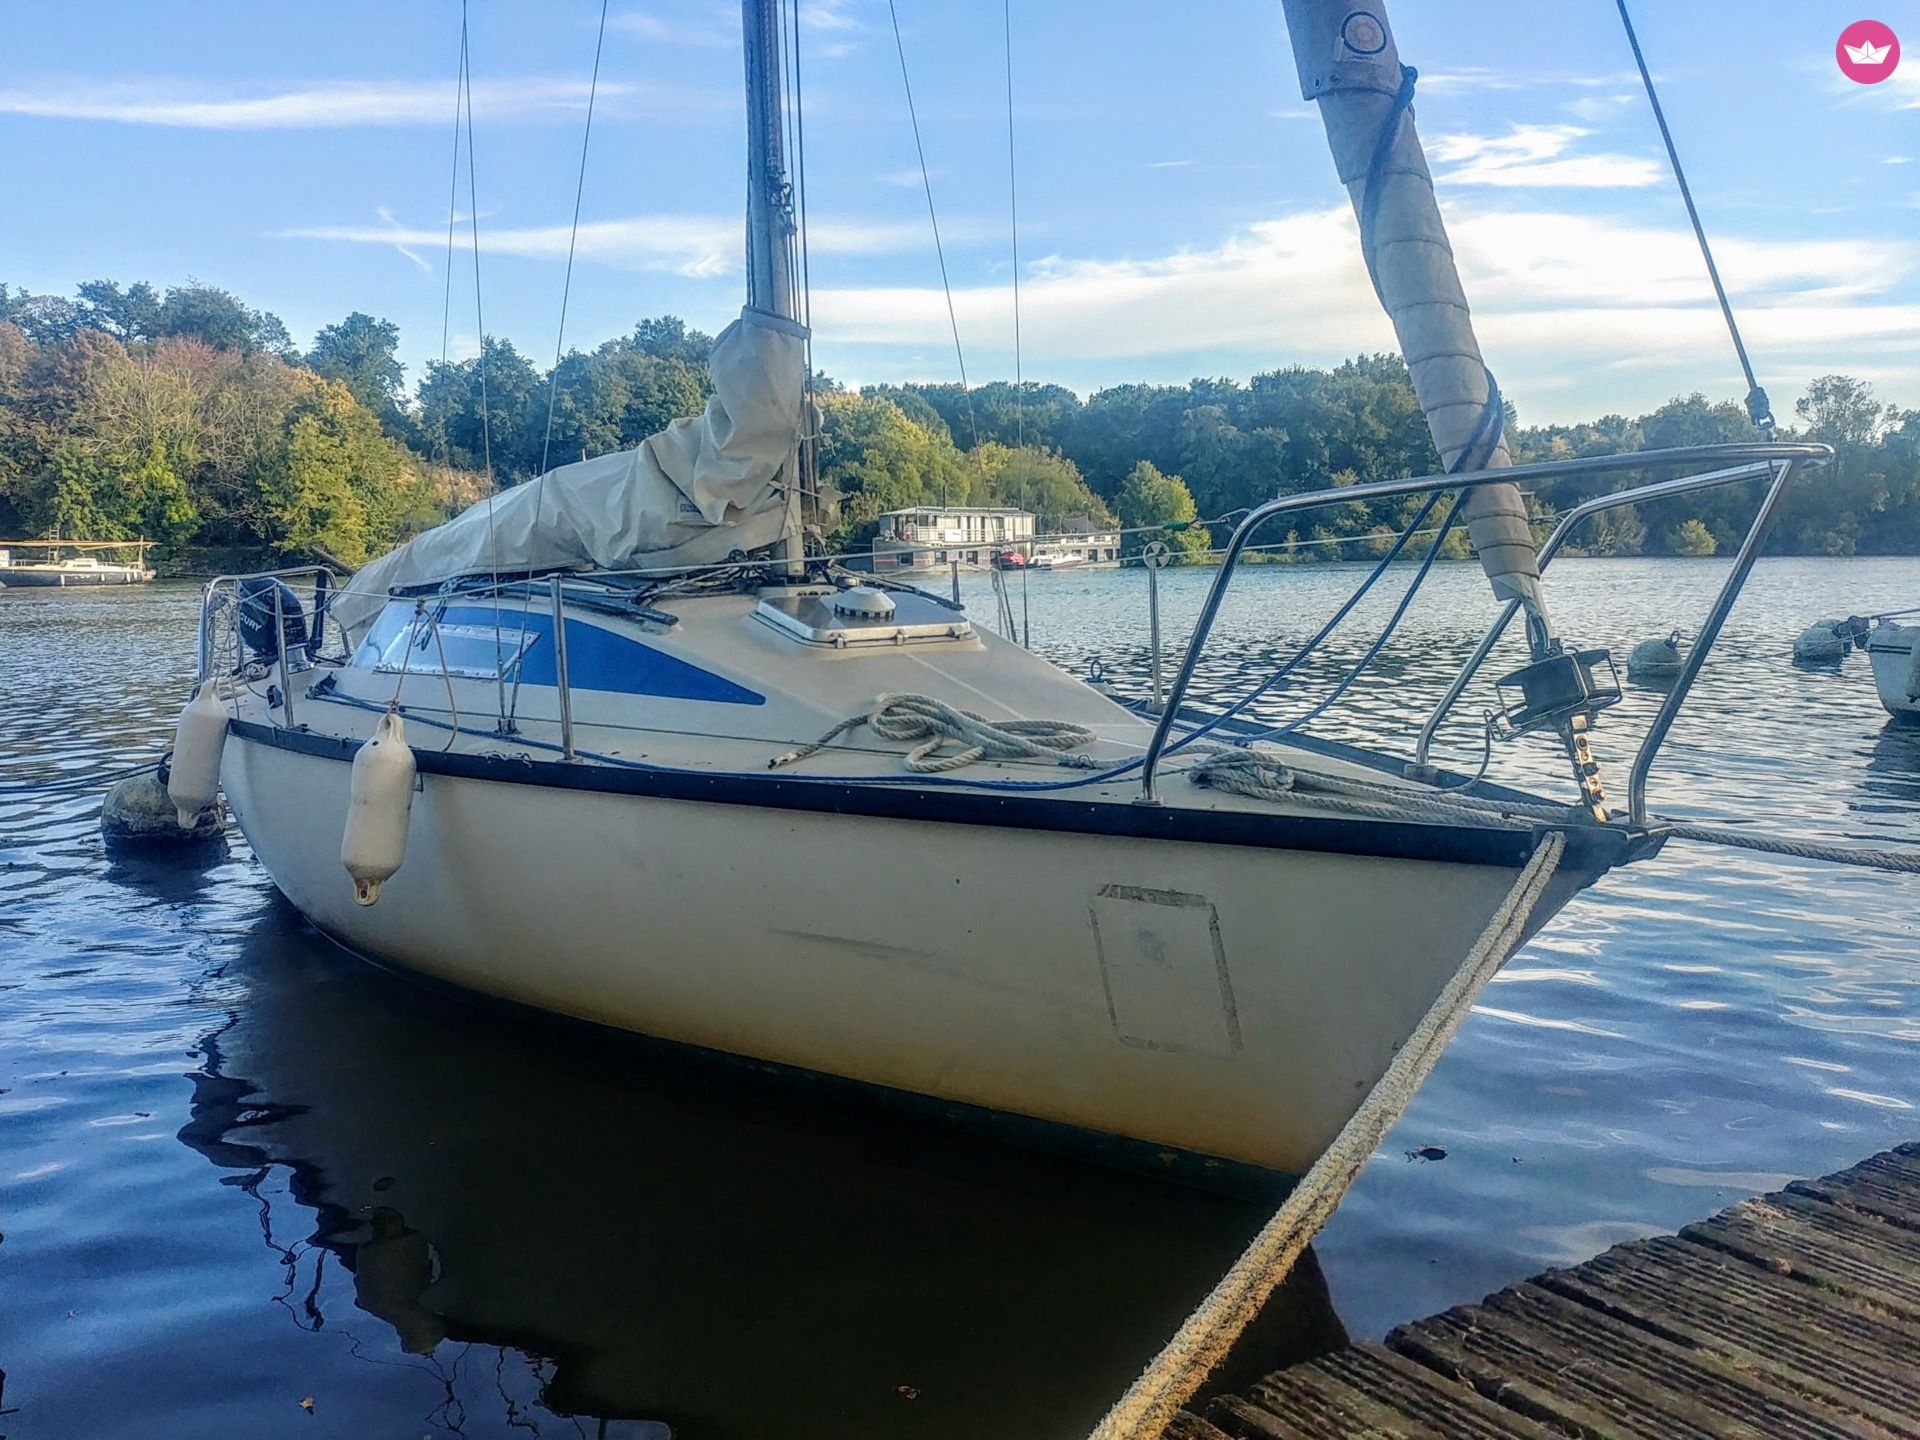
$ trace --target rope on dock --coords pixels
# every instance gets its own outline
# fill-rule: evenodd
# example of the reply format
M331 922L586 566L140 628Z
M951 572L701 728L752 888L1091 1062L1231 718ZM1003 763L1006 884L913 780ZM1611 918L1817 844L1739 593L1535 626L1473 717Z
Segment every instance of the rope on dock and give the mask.
M768 768L778 768L812 756L846 732L865 725L882 739L920 742L905 757L906 768L917 773L938 773L958 769L984 759L996 760L1050 758L1067 765L1085 763L1061 753L1094 742L1097 736L1090 730L1061 721L1014 719L994 722L929 696L914 694L883 694L877 698L873 711L842 721L818 740L768 761ZM950 740L964 747L957 752L941 753Z
M1480 992L1520 942L1529 919L1553 877L1567 845L1564 833L1548 831L1468 955L1352 1118L1218 1284L1094 1430L1092 1440L1158 1440L1182 1406L1218 1366L1334 1210L1386 1134L1396 1122L1466 1016Z

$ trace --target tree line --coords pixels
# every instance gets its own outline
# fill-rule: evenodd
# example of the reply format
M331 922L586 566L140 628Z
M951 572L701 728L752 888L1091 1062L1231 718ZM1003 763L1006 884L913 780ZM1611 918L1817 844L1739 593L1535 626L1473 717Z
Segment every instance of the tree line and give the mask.
M506 341L489 336L477 357L428 363L411 389L398 357L399 327L359 311L322 330L303 353L279 319L216 287L94 281L68 299L0 286L0 533L150 539L167 546L231 546L274 557L317 551L356 565L497 487L523 483L551 466L631 446L707 402L709 337L666 315L544 370ZM1085 397L1051 383L879 385L854 391L817 377L819 478L838 501L827 545L850 550L867 543L886 511L923 504L1006 504L1036 511L1043 529L1167 525L1177 547L1200 552L1225 538L1205 524L1282 493L1438 471L1440 465L1399 357L1366 354L1329 369L1291 365L1250 378L1114 386ZM1815 381L1797 405L1792 432L1836 446L1837 463L1797 489L1772 542L1778 552L1834 555L1920 553L1920 412L1880 402L1866 383L1836 374ZM1634 419L1612 414L1584 424L1523 427L1509 405L1508 436L1516 459L1548 459L1754 438L1742 408L1693 393ZM1607 513L1589 522L1568 553L1705 555L1738 542L1754 497L1733 487ZM1285 559L1351 558L1382 553L1417 508L1417 500L1343 504L1304 515L1294 530L1269 536ZM1646 475L1563 481L1529 499L1544 529L1556 510ZM1465 556L1466 536L1454 532L1447 552Z

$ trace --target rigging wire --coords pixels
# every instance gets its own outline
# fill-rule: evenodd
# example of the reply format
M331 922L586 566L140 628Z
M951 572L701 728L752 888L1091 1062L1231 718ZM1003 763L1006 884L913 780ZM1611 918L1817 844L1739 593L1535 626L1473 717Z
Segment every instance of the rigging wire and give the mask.
M1007 111L1007 142L1011 248L1016 427L1016 459L1024 452L1024 388L1020 289L1020 264L1018 230L1017 177L1015 146L1014 105L1010 0L1003 0L1003 45L1005 64ZM1021 565L1022 608L1024 627L1022 645L1031 650L1030 604L1027 567ZM1026 472L1022 461L1020 493L1022 510L1027 507ZM1007 602L1011 623L1011 598Z
M974 452L978 458L980 438L966 371L955 306L939 230L929 172L917 117L895 0L887 0L912 131L919 163L960 376L960 382L966 405Z
M1772 440L1776 426L1767 393L1758 381L1718 269L1652 77L1646 61L1625 0L1616 0L1617 8L1713 288L1741 368L1750 389L1745 402L1751 420L1766 439Z
M791 187L793 191L795 234L789 244L797 243L800 281L800 321L805 328L804 349L805 375L803 393L805 408L800 465L803 496L812 496L816 522L820 522L817 448L820 413L817 403L811 310L810 256L808 237L808 203L801 59L801 23L798 0L790 8L791 24L790 66L792 79L790 112L792 133Z
M1419 529L1439 502L1443 492L1432 493L1368 575L1319 630L1298 651L1244 697L1176 743L1170 754L1197 740L1239 715L1305 661L1360 603L1414 537L1423 532ZM1455 515L1452 511L1435 533L1435 540L1393 620L1394 626L1421 584ZM1391 625L1361 663L1361 668L1372 659L1391 631Z
M537 480L533 526L537 530L543 512L560 367L564 351L564 331L570 298L571 276L576 254L578 227L581 213L598 79L610 0L603 0L590 82L563 287L556 338L555 360L549 378L549 391L541 463ZM504 717L506 728L511 729L516 719L523 667L516 665L513 687ZM523 598L520 627L524 636L532 602L530 593Z
M461 119L467 81L467 36L463 25L456 85L455 124L453 134L453 152L450 177L449 212L443 305L443 325L441 362L444 366L449 360L449 347L455 227L457 219L457 189L461 148ZM447 458L450 462L450 444L442 446L449 451Z
M554 367L550 375L549 393L540 472L543 479L549 467L550 446L557 395L558 374L563 354L565 324L570 296L571 276L574 264L598 79L610 0L603 0L589 91L563 287L558 326ZM544 499L544 488L536 501L535 525L539 519L539 505Z
M1446 538L1461 513L1467 492L1457 493L1436 535L1402 598L1373 643L1330 692L1305 713L1282 725L1263 731L1252 739L1271 739L1294 732L1322 714L1339 700L1360 677L1379 654L1396 630L1440 553Z
M479 349L476 365L479 384L484 473L487 486L486 509L490 576L494 589L496 673L498 696L498 722L503 729L506 725L507 705L498 585L499 572L494 512L496 487L491 458L490 417L487 378L486 333L483 314L473 122L471 96L472 89L467 0L462 0L462 50L465 85L465 116L475 307Z

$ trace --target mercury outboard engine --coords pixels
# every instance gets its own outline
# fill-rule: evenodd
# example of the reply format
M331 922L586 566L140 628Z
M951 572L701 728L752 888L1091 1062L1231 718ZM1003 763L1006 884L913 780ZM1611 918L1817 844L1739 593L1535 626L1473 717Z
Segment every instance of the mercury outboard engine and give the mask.
M306 670L309 640L304 612L294 591L281 580L263 576L241 579L236 588L238 630L249 653L258 662L270 663L278 660L284 640L288 669ZM275 635L276 593L280 615L280 636Z

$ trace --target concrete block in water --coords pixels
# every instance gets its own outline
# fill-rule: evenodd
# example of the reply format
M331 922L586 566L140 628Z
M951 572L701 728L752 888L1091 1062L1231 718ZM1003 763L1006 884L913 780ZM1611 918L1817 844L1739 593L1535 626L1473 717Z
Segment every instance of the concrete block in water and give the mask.
M102 804L101 829L108 841L147 844L193 844L215 838L224 831L218 803L198 811L190 828L181 825L166 787L152 771L121 780L109 791Z

